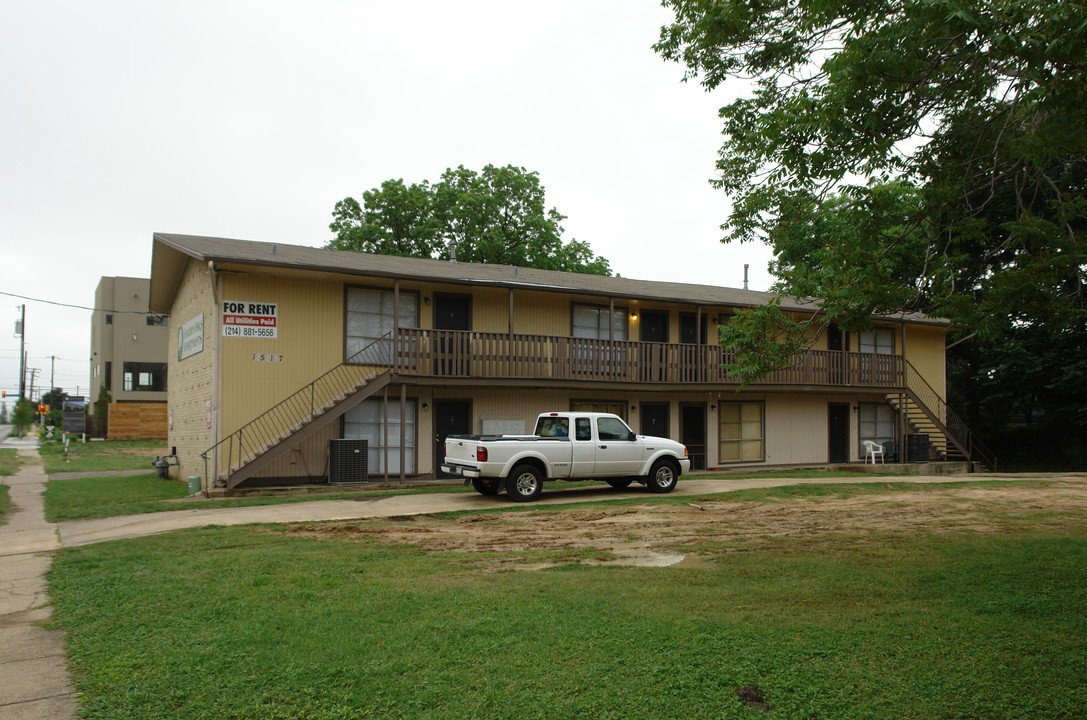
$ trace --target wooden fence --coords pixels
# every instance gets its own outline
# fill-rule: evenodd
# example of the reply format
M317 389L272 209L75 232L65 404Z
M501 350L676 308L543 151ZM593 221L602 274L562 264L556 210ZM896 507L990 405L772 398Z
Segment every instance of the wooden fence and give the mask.
M110 403L108 414L108 440L139 439L155 439L168 440L167 404L163 403Z

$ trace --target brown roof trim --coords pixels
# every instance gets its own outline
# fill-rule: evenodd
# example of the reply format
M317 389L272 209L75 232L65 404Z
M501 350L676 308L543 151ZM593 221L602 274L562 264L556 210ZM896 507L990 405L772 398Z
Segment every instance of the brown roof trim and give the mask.
M776 297L771 293L715 286L641 280L498 265L379 255L358 252L222 238L164 233L153 233L152 298L156 305L167 301L176 291L184 266L169 261L165 248L205 262L230 263L383 278L510 288L721 307L756 307ZM816 300L783 299L781 306L784 310L813 313L821 312ZM905 314L883 319L947 326L947 321L916 314ZM156 271L173 277L156 282Z

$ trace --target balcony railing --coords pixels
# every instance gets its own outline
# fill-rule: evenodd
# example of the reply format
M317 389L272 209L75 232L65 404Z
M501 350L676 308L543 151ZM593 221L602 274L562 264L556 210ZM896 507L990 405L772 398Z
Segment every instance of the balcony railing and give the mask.
M503 379L723 385L739 383L739 378L728 375L729 355L719 346L605 340L537 335L401 328L392 342L394 374L442 378ZM902 388L904 374L901 356L893 355L812 350L800 356L795 364L758 379L754 384Z

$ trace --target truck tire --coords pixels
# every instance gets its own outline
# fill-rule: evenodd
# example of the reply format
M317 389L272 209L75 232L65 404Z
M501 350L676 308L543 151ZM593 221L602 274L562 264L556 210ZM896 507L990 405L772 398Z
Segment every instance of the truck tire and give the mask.
M651 492L658 493L666 493L671 491L676 487L678 476L678 471L677 467L673 461L661 458L654 463L646 480L647 489Z
M629 486L633 480L632 478L612 478L605 480L607 484L616 489L623 489Z
M472 478L472 487L479 493L486 496L492 496L496 495L500 492L502 485L500 479L488 478Z
M506 491L510 499L519 502L527 502L537 499L542 491L543 476L539 469L529 464L523 464L515 467L506 480Z

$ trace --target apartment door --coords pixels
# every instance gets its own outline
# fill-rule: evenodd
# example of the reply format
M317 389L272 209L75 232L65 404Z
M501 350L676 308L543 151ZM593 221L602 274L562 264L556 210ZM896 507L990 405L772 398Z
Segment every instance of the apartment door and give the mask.
M435 354L435 374L442 376L470 376L470 342L467 332L453 332L447 333L437 332L434 350ZM443 331L467 331L471 329L471 295L456 294L434 293L434 315L433 322L435 330Z
M663 344L668 342L668 315L667 311L651 310L641 311L640 324L640 340L644 343L655 343L651 345L643 345L639 352L639 366L641 371L640 375L643 382L660 382L665 380L666 356L667 347Z
M641 414L640 423L641 434L665 438L669 437L669 403L653 402L655 403L642 403L639 409Z
M830 324L827 329L827 347L830 352L827 357L828 382L832 384L845 384L848 376L847 365L849 358L845 353L849 350L849 333L843 333L838 324Z
M707 338L708 316L703 312L701 316L701 325L698 321L698 315L694 313L680 313L680 343L691 344L706 344Z
M681 373L681 381L706 382L710 364L701 346L707 343L707 335L708 319L705 313L701 314L701 320L699 324L699 315L694 313L681 313L679 318L680 322L679 348Z
M849 441L850 407L849 403L828 403L828 462L832 464L847 463L849 458Z
M452 434L471 434L471 400L433 400L435 441L434 462L435 474L436 478L451 478L455 476L441 472L440 465L444 458L444 446L446 438Z
M680 403L680 442L687 447L692 470L706 469L707 430L706 423L706 405L702 403Z

